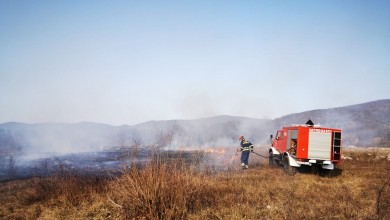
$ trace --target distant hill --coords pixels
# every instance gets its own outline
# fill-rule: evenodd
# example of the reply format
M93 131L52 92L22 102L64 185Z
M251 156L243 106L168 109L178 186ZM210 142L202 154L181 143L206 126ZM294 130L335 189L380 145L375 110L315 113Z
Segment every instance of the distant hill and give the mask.
M277 127L284 125L305 123L309 117L314 123L320 123L321 126L335 127L343 129L343 145L350 145L366 147L370 146L375 147L390 147L390 99L376 101L344 107L325 109L314 110L285 116L274 120L274 125Z
M310 118L314 123L318 123L323 126L341 128L343 132L343 145L352 145L364 147L372 146L377 147L390 147L390 99L336 108L313 110L284 116L273 120L265 119L260 119L232 116L220 116L191 120L151 121L131 126L127 125L117 126L86 122L74 124L56 123L29 124L13 122L0 124L0 153L7 153L19 151L28 152L70 152L100 149L106 147L140 145L158 145L164 147L191 147L195 148L209 146L238 146L237 136L244 135L254 144L269 144L269 134L275 134L275 130L283 126L294 124L303 124Z
M195 147L206 146L228 146L237 145L238 135L243 134L255 142L261 143L265 141L269 135L270 130L268 129L272 127L272 121L270 120L230 116L218 116L214 117L192 120L153 121L136 125L130 128L142 135L138 135L147 143L153 142L162 145L167 145L170 143L174 146L191 146ZM156 142L153 140L159 140Z

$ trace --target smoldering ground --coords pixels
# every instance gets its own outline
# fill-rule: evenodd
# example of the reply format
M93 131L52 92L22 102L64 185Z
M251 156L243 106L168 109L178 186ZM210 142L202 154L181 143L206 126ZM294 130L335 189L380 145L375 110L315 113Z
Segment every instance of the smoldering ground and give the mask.
M215 173L240 169L240 153L237 146L214 147L182 147L160 148L157 146L133 146L131 147L116 147L109 149L97 151L62 154L44 154L31 156L18 154L3 156L0 157L0 180L24 178L37 176L41 177L56 174L80 173L84 175L109 176L116 175L120 175L121 172L134 166L140 169L149 162L156 159L164 163L174 162L179 160L190 166L200 171L215 172ZM266 159L260 157L251 153L250 160L250 167L258 167L266 163ZM263 146L255 146L255 151L266 156L267 147Z
M59 169L91 171L97 171L113 169L117 170L134 162L139 163L149 160L151 156L157 152L168 157L182 157L187 160L199 156L196 164L206 167L212 167L216 170L225 170L232 164L231 159L239 145L238 136L243 134L255 144L262 144L269 134L265 129L267 122L260 120L251 121L251 119L226 116L222 116L209 119L204 119L188 121L176 120L159 122L153 121L133 126L114 126L92 123L64 124L59 123L33 124L11 123L1 126L8 139L14 139L13 143L8 141L5 145L10 145L7 150L1 153L0 174L3 178L7 176L22 177L34 175L46 175L54 172Z

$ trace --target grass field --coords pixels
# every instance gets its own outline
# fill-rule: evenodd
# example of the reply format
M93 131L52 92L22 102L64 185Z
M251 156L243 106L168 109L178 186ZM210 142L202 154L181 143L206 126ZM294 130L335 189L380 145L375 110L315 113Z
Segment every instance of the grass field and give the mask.
M0 219L390 219L390 149L351 149L343 151L344 155L353 159L344 159L339 167L342 171L331 177L324 177L315 172L299 172L293 176L286 175L281 168L268 167L266 159L259 160L252 156L252 167L244 171L238 169L238 158L228 157L228 168L223 170L200 163L191 163L180 157L168 162L162 159L156 158L140 169L135 166L129 169L123 169L123 175L105 178L77 173L73 171L47 177L11 181L0 183Z

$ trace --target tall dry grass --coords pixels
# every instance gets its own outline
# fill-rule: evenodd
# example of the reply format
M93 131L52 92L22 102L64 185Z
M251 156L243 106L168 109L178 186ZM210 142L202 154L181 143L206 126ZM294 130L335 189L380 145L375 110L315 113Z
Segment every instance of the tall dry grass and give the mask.
M343 171L332 177L324 177L314 172L299 172L294 176L285 175L281 168L268 167L265 160L252 162L257 164L248 170L226 169L226 171L219 171L198 162L192 163L179 155L166 160L159 156L140 167L133 166L124 169L122 175L106 179L70 172L56 176L13 181L0 184L0 219L390 219L390 161L386 159L390 151L364 150L343 151L353 160L344 160L340 167Z

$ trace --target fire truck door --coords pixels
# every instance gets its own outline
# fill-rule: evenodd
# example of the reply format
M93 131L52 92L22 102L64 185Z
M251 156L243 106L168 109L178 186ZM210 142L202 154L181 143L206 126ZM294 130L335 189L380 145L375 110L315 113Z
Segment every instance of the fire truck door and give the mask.
M291 145L291 139L293 139L297 140L298 138L298 130L288 130L288 136L287 143L288 149Z
M276 139L275 137L274 147L280 151L282 151L282 152L286 150L286 139L288 138L284 137L288 134L284 132L286 131L280 130L278 132L277 130Z

